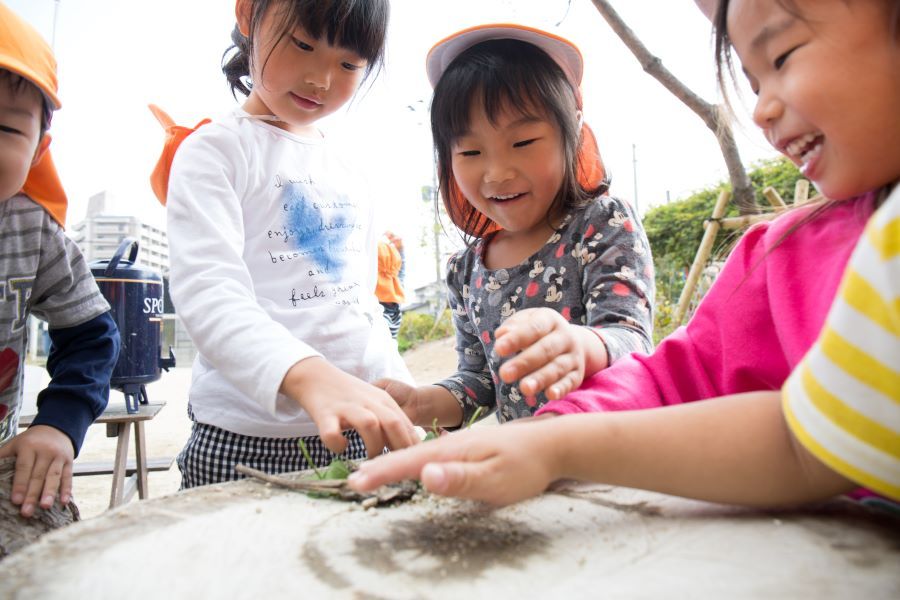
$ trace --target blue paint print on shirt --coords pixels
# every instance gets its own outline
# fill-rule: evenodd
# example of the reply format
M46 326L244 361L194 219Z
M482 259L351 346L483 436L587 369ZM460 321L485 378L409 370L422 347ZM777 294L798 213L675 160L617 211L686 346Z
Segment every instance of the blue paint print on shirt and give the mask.
M346 252L348 236L357 228L355 206L342 196L335 200L323 200L318 190L304 183L295 183L283 187L283 196L286 208L285 230L291 234L294 248L300 253L309 257L316 264L316 275L322 275L328 281L341 281L347 261Z

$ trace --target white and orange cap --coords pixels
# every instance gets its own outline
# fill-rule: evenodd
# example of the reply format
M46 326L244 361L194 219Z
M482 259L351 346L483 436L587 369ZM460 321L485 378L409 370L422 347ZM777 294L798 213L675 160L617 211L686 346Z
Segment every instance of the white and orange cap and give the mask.
M472 46L485 41L497 39L514 39L533 44L547 53L562 69L575 90L580 88L583 72L583 60L579 49L571 42L563 38L541 30L517 24L498 23L474 26L455 33L436 43L429 52L426 58L426 72L431 85L435 86L447 68L457 56Z

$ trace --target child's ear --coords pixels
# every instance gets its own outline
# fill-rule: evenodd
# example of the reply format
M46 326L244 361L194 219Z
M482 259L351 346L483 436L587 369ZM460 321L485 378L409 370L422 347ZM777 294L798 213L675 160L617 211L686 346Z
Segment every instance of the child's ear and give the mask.
M579 132L581 131L583 124L584 120L583 116L583 112L579 110L576 114L577 124L577 128Z
M33 167L37 165L41 160L49 148L50 144L52 140L50 134L44 134L41 139L36 149L31 165Z
M239 31L244 36L249 38L250 32L250 26L252 10L252 2L249 0L236 0L235 14Z

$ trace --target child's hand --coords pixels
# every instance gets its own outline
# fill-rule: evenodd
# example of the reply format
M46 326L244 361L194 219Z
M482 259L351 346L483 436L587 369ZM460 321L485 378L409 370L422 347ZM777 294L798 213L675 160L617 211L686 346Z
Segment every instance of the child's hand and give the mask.
M362 464L349 478L350 487L359 491L369 491L387 483L409 479L420 479L427 490L437 494L479 500L500 506L513 503L539 494L558 478L555 457L551 449L561 445L551 441L547 434L548 428L541 426L539 420L521 419L503 426L486 429L462 430L398 452L393 452Z
M61 504L66 504L71 500L74 451L70 438L58 429L45 425L34 425L15 437L0 449L0 458L16 456L16 462L11 495L12 504L21 505L20 514L27 519L35 514L35 504L46 510L50 509L58 493Z
M373 385L383 390L388 393L407 416L413 424L417 424L418 416L417 388L398 380L385 378L374 382Z
M297 363L288 372L282 384L281 391L294 399L306 410L319 429L319 434L324 444L332 451L339 454L346 449L346 440L342 434L342 430L353 429L358 431L366 446L369 458L381 454L384 447L398 449L417 443L419 439L409 419L395 401L384 391L344 372L322 358L312 356Z
M463 413L460 404L448 390L438 385L411 386L401 381L390 379L382 379L373 384L386 391L409 418L414 425L425 427L432 427L436 425L443 427L456 427L462 424Z
M579 386L587 373L591 374L607 366L608 359L605 348L599 338L587 328L571 324L557 312L548 308L537 308L518 311L504 322L496 331L494 351L501 357L519 354L505 362L499 370L500 378L507 383L519 381L519 390L528 397L543 391L548 400L558 400Z

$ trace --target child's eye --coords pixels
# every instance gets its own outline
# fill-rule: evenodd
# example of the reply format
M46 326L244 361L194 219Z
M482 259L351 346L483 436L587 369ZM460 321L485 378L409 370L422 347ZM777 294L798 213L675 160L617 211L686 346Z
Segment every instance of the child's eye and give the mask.
M8 133L19 134L23 133L21 131L14 128L3 125L0 125L0 131L1 131Z
M520 141L513 144L513 147L518 148L527 146L531 144L536 141L537 141L538 138L533 138L524 140Z
M295 45L302 50L307 51L312 51L314 48L300 39L293 37L292 40Z
M789 56L797 49L795 47L780 55L776 58L773 64L776 70L781 69L784 64Z
M347 62L342 63L343 68L349 71L355 71L359 70L363 68L363 66Z
M459 154L459 155L468 157L480 155L480 152L476 150L464 150L457 153Z

